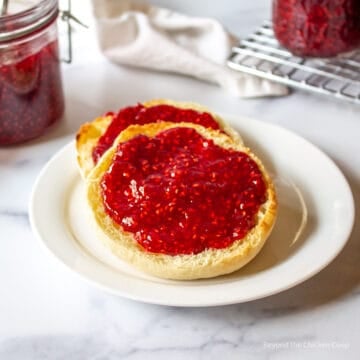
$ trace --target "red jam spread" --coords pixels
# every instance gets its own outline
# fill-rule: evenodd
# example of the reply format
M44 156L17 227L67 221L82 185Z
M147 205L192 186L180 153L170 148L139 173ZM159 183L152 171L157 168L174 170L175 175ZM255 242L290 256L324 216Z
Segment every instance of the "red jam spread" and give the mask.
M28 52L26 45L19 47L14 57L21 60L13 62L0 62L0 145L7 145L21 142L35 137L43 133L46 128L60 118L64 109L64 104L58 56L58 47L57 40L46 45L39 51L31 55L26 56L21 59L21 51Z
M197 254L208 248L221 249L229 246L236 240L243 238L254 225L259 208L266 199L266 185L257 164L245 153L219 147L211 140L206 139L191 128L180 127L166 130L151 138L141 135L118 145L112 164L103 177L100 183L105 210L110 217L126 231L133 233L136 240L146 251L171 255L184 254Z
M132 124L137 124L141 125L159 121L184 122L190 122L214 129L220 129L218 124L211 115L205 112L200 112L190 109L182 109L169 105L159 105L151 107L146 107L140 104L122 109L114 116L112 121L104 134L102 135L92 153L93 161L96 164L105 151L110 147L111 147L118 134Z
M287 48L293 53L300 56L327 57L333 56L353 49L360 45L360 0L273 0L273 22L275 34L280 43Z

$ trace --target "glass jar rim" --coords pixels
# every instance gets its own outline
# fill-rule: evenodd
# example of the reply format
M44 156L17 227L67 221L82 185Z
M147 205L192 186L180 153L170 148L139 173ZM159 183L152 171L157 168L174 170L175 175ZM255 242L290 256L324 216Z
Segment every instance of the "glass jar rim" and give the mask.
M23 11L13 14L0 16L0 43L9 41L26 36L42 29L55 20L59 12L57 0L40 0L39 3Z

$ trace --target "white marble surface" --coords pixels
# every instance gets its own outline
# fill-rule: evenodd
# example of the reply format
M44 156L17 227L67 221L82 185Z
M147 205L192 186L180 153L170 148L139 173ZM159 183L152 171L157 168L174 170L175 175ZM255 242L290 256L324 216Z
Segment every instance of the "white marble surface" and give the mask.
M0 149L0 360L65 359L69 360L86 359L222 359L359 359L360 307L360 228L358 220L348 244L335 261L312 279L283 293L249 303L214 308L188 309L156 306L133 302L107 294L85 283L64 268L42 251L30 229L28 218L28 200L35 178L45 163L54 153L71 139L79 124L107 110L145 99L163 96L176 99L189 99L206 104L218 111L246 115L267 122L279 124L300 134L324 150L340 167L351 185L358 208L360 200L360 135L359 107L353 106L298 92L281 99L238 100L230 97L216 87L178 76L121 68L111 65L99 55L91 30L77 35L75 63L64 68L64 74L67 108L64 121L42 138L22 146ZM268 15L269 5L267 0L210 2L189 0L180 3L187 12L217 16L238 34L246 34ZM180 7L179 2L166 0L156 2Z

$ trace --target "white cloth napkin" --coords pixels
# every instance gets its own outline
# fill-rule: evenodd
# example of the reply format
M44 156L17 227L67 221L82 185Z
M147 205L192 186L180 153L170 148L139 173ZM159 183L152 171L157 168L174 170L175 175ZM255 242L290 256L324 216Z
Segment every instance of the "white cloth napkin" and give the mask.
M93 0L93 5L100 47L107 58L114 63L136 66L163 71L179 73L195 77L219 85L232 94L239 97L278 96L285 95L289 92L285 86L232 70L226 67L225 62L230 53L232 47L238 40L226 31L220 23L213 19L187 16L170 10L149 5L148 3L125 0Z

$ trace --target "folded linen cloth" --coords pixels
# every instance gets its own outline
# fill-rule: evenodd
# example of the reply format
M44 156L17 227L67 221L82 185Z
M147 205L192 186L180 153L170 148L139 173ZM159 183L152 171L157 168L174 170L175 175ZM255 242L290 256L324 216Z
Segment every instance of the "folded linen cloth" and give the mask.
M156 7L144 2L124 0L92 0L100 46L105 56L112 62L122 64L182 74L195 77L219 85L235 96L241 97L278 96L285 95L289 92L286 87L275 83L229 69L225 64L232 47L238 40L232 35L217 21L213 19L187 16L167 9Z

